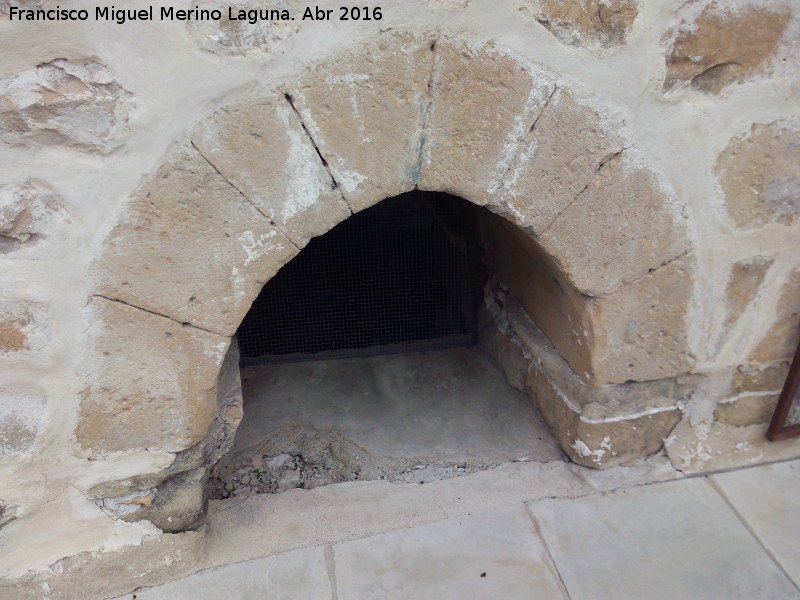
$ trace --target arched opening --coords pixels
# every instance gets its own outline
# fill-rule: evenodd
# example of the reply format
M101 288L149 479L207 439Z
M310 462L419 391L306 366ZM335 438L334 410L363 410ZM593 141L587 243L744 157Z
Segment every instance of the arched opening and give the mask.
M512 460L562 460L564 456L520 380L513 387L499 365L493 334L498 330L486 304L503 303L497 296L507 294L497 269L516 263L531 275L524 248L511 252L497 238L506 238L509 223L486 209L445 193L413 191L381 202L349 218L311 242L265 285L236 333L241 356L244 414L232 449L212 472L211 497L220 499L241 492L276 492L352 479L381 479L423 482L475 471Z

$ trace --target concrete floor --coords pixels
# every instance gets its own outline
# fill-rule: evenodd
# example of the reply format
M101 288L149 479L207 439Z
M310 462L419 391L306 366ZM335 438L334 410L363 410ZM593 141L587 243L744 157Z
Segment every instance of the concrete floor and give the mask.
M529 397L511 387L479 347L251 367L243 369L244 418L239 426L233 448L219 467L233 472L248 460L262 471L270 458L281 454L302 455L306 461L337 472L333 481L376 479L429 481L491 467L507 461L564 461L564 456ZM331 484L331 477L319 481Z
M217 546L208 560L219 561L242 556L245 547L257 557L202 570L182 579L121 596L117 600L202 600L215 598L303 600L386 600L463 598L595 600L628 598L667 599L800 599L800 524L795 517L800 507L800 460L795 460L689 479L671 471L663 458L631 468L618 468L598 474L564 463L517 463L466 477L417 486L370 482L335 485L310 491L298 490L277 496L252 497L243 504L222 503L212 511L209 534ZM312 539L324 540L329 534L318 512L327 503L327 519L347 528L348 535L334 543L306 544ZM435 498L436 516L419 522L420 508ZM266 556L276 539L297 549ZM292 505L294 520L274 520ZM642 485L636 483L656 476L673 480ZM378 534L363 535L372 523ZM349 510L353 523L341 522ZM536 490L536 479L549 480ZM484 487L491 480L495 494Z

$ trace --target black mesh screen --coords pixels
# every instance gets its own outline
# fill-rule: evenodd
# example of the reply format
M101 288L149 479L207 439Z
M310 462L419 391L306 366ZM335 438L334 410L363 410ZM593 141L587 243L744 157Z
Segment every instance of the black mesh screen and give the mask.
M467 238L469 212L465 201L445 194L411 192L384 201L349 218L324 235L313 239L266 284L243 321L237 334L244 364L402 351L473 343L475 336L475 313Z

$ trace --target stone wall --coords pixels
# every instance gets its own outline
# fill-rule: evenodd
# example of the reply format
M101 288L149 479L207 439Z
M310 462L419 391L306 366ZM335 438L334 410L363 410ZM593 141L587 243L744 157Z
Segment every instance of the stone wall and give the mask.
M710 2L547 0L412 0L384 5L382 21L262 23L96 22L9 23L7 7L50 5L49 1L0 1L0 269L0 577L46 568L66 556L139 544L160 532L150 522L115 519L117 506L183 506L167 483L183 477L182 491L203 480L204 442L235 426L235 402L221 402L217 379L234 330L263 283L307 242L354 212L414 187L450 192L496 213L494 244L498 273L558 352L520 314L511 319L516 337L541 355L522 383L542 399L575 387L573 405L540 404L564 446L587 465L632 459L654 451L679 418L693 427L716 419L733 427L764 421L800 333L800 189L799 13L790 0ZM658 423L637 436L611 425L624 416ZM54 517L77 526L47 533ZM182 526L196 526L195 515L183 512ZM633 390L610 398L607 385Z

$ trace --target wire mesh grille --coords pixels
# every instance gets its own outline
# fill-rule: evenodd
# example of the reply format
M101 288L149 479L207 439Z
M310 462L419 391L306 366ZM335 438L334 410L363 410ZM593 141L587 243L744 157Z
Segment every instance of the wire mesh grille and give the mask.
M243 321L237 334L244 364L394 352L473 343L475 335L475 309L470 284L470 263L466 244L467 214L460 199L442 194L411 192L384 201L349 218L324 235L313 239L266 284Z

